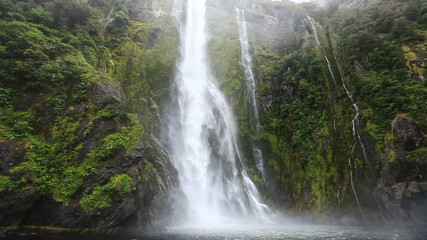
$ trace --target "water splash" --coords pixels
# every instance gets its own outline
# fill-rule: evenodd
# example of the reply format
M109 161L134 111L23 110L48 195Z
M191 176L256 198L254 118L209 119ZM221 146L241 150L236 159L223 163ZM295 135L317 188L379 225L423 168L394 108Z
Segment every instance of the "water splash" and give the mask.
M206 0L188 0L186 8L186 23L180 23L180 51L181 57L178 63L173 92L164 130L167 145L170 151L172 159L179 174L180 185L184 196L184 219L181 219L181 223L204 227L219 225L236 218L267 219L269 209L261 200L258 190L248 176L245 165L241 157L234 118L231 110L224 96L218 88L208 66L206 22ZM183 18L180 13L182 9L174 9L173 13L178 17L178 21ZM175 7L181 7L180 1L176 0Z

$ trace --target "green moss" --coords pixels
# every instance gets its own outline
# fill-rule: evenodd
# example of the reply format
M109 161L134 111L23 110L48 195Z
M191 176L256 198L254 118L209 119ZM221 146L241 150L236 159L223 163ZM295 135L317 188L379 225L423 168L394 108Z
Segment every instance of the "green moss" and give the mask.
M348 179L348 155L351 150L352 143L351 120L355 114L344 90L340 85L335 85L323 55L316 51L316 46L314 40L311 46L290 50L279 59L275 57L266 63L263 56L259 56L257 71L263 74L260 86L261 95L268 95L273 97L271 111L261 113L264 129L264 136L269 141L274 157L269 157L268 165L275 171L276 180L283 190L288 193L287 198L291 199L292 208L298 212L308 210L318 212L323 212L336 206L337 191L344 189ZM322 38L324 48L330 59L334 59L330 50L328 35L324 34ZM337 75L340 71L337 65L333 60L332 68ZM359 162L358 151L353 157ZM340 197L344 196L344 192L339 192ZM335 76L335 81L342 80Z
M0 193L9 192L19 188L20 187L24 184L25 184L26 181L27 180L23 179L17 181L13 180L8 176L1 176L0 174Z
M395 153L394 151L390 151L387 156L386 160L385 161L386 164L395 162Z
M427 161L427 147L423 147L425 148L420 148L415 150L410 153L411 155L419 158L425 160L423 161Z
M111 134L102 139L97 147L87 154L83 161L77 166L72 166L65 169L64 174L65 178L60 182L56 192L55 193L56 198L66 200L73 196L82 184L85 178L97 170L100 164L105 160L121 149L129 151L135 147L141 141L144 131L135 115L131 114L128 114L129 120L129 125L125 126L117 133Z
M259 174L251 174L251 179L257 186L261 186L265 184L263 179L262 178Z
M10 108L0 108L0 141L14 141L22 139L32 134L33 130L32 126L34 121L34 117L32 113L28 112L24 112L16 111Z
M118 122L120 117L120 113L115 110L109 109L100 109L102 110L98 111L96 116L94 120L103 119L110 119L116 121L114 122Z
M22 171L30 171L36 174L34 182L39 190L47 194L52 193L56 200L68 202L78 190L83 183L87 176L96 171L101 163L108 158L121 149L130 150L136 146L140 141L143 134L143 130L135 115L128 114L129 123L121 128L119 132L111 134L102 139L96 147L86 155L82 161L80 151L83 145L79 144L78 138L75 134L75 130L79 125L80 121L69 117L61 118L55 121L50 130L52 135L50 139L45 139L38 137L30 136L26 138L27 150L25 157L26 161L15 167L10 171L16 173ZM112 117L111 112L105 111L98 115Z
M16 102L17 95L17 91L11 88L4 88L0 87L0 106L2 106L6 108L12 108ZM1 54L1 50L0 51ZM0 48L1 49L1 46Z
M50 139L44 139L40 137L36 137L31 135L26 138L26 149L27 149L25 157L26 161L15 167L10 172L19 172L23 170L34 172L37 176L34 182L40 191L47 193L58 187L58 183L62 178L61 174L67 166L76 162L79 156L78 147L76 142L78 137L73 134L79 122L71 118L66 117L58 119L52 126L51 131L52 135Z
M139 177L138 175L138 180L142 182L148 182L152 177L154 172L154 168L151 162L145 162L142 167L141 171L141 175Z
M112 75L114 79L118 79L123 87L127 97L128 109L133 112L137 112L149 116L147 107L141 104L141 96L154 98L158 104L164 103L168 95L170 88L170 82L178 55L178 35L174 26L169 20L161 18L154 22L133 22L133 29L130 37L117 48L111 50L111 54L107 55L105 62L107 72Z
M115 176L111 178L107 184L101 186L97 186L93 189L91 193L82 197L79 202L81 207L87 212L108 207L113 203L115 197L121 196L131 191L130 187L132 183L132 179L129 175L125 174L121 174Z
M53 109L54 113L58 115L59 114L62 112L65 106L67 97L65 93L60 92L55 94L48 99L49 103L48 103Z
M169 92L170 81L178 54L178 33L172 19L168 16L151 18L151 4L146 3L126 1L119 4L119 9L114 13L114 19L106 28L106 39L100 34L102 27L98 17L107 15L110 8L99 2L105 9L90 1L59 1L48 0L27 2L9 1L0 4L0 63L0 141L18 141L25 146L25 161L12 169L13 177L1 177L5 185L16 186L15 175L28 175L28 184L34 185L43 194L49 196L53 195L54 200L69 203L89 175L97 172L100 165L107 159L117 154L129 151L139 143L144 132L135 114L126 115L111 109L100 109L90 104L89 95L94 83L110 81L111 75L124 91L126 98L126 111L144 115L144 126L151 127L157 116L152 117L151 103L141 104L141 98L153 98L155 103L160 104L166 100ZM121 129L111 133L90 146L83 146L83 141L90 141L92 128L102 121L108 121L112 124L111 120ZM90 120L82 137L78 127L84 123L83 119ZM148 164L144 171L144 181L148 181L152 175ZM31 105L26 96L36 96L37 103ZM54 114L46 113L45 109L52 110Z

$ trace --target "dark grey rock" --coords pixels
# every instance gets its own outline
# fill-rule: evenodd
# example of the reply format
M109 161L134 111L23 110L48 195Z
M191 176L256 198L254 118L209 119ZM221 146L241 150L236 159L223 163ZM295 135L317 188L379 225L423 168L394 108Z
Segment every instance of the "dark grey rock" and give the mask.
M20 224L22 220L26 217L27 212L30 211L34 204L36 202L40 195L36 188L29 186L12 192L2 193L0 196L0 226L16 226Z
M177 182L177 173L170 160L166 151L159 141L151 135L143 138L137 147L128 153L120 151L103 163L97 172L90 175L85 181L79 192L69 204L55 202L48 196L37 198L28 194L24 195L10 194L10 202L0 198L0 203L7 207L11 206L15 210L20 212L22 216L26 215L25 220L21 217L5 222L5 224L54 226L77 228L109 228L121 226L143 226L151 224L166 223L172 210L172 203L168 194L175 191ZM79 206L79 200L86 194L90 194L96 186L106 184L111 177L125 173L132 177L131 191L118 198L114 198L111 206L86 212ZM10 204L19 204L23 207L18 208ZM146 168L146 164L151 164L153 168ZM8 212L8 216L16 212L4 211ZM26 198L31 197L32 201Z
M91 95L91 99L94 104L99 108L110 108L115 110L119 112L123 112L126 106L126 102L124 94L120 87L117 83L111 82L106 81L106 82L99 83L94 85Z
M378 192L384 207L386 211L384 213L388 222L395 223L409 222L421 224L425 223L427 220L427 192L424 188L425 183L413 182L401 182L389 187L385 187L378 189L377 193Z
M407 151L411 151L421 147L423 143L423 136L421 126L411 119L403 116L400 116L395 118L392 122L392 128L393 134L396 139L394 145L395 143L396 153L400 155L395 157L401 157L402 152Z
M123 226L140 226L165 222L169 213L172 212L169 193L175 191L177 182L177 173L171 162L167 151L155 137L147 133L136 147L127 152L125 148L119 149L101 163L95 172L86 177L82 185L68 203L60 202L54 199L50 192L39 192L27 172L9 173L10 169L25 161L26 146L24 142L0 142L0 175L9 177L13 180L18 180L25 176L28 182L18 190L0 193L0 226L14 226L27 225L54 226L72 228L109 228ZM126 103L123 91L118 85L112 82L94 84L89 101L64 109L63 114L71 118L76 117L80 119L80 123L74 132L82 146L79 152L82 160L91 150L99 146L99 142L110 134L115 133L128 124L129 120L125 111ZM91 194L96 187L107 184L111 178L120 174L127 174L132 177L130 192L114 197L110 206L86 212L80 207L80 200L87 194ZM160 117L157 105L151 98L144 103L148 106L143 119L152 119L150 124L160 123ZM93 119L93 113L103 109L116 110L119 114L118 119L99 118ZM48 124L40 129L48 139L50 132ZM44 113L40 111L35 114L43 120ZM88 107L93 104L97 106L95 110ZM49 119L53 116L49 111ZM153 128L160 127L156 124Z
M25 147L23 143L15 142L0 142L0 175L6 176L10 176L11 175L9 171L11 169L23 161L23 156L25 152Z
M385 156L389 159L383 159L381 164L380 177L378 180L378 186L376 193L380 200L383 207L383 212L386 221L397 223L405 222L420 223L427 223L427 183L422 176L426 176L427 172L427 165L425 160L419 159L412 154L414 150L425 147L424 131L421 126L411 119L406 116L398 116L393 120L391 125L393 136L393 143L387 147L389 149Z

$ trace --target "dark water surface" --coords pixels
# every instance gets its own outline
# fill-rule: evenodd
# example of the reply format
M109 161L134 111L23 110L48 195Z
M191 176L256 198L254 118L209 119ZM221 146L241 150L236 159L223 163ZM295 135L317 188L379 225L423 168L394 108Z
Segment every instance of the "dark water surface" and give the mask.
M5 239L28 240L104 240L182 240L190 239L205 240L299 240L363 240L396 240L400 239L409 240L427 240L427 226L410 227L354 226L330 226L308 225L287 225L283 226L261 226L239 227L229 227L202 229L187 228L183 227L177 228L169 228L168 231L160 233L146 233L127 235L63 235L56 234L52 235L23 234L15 236L6 237Z

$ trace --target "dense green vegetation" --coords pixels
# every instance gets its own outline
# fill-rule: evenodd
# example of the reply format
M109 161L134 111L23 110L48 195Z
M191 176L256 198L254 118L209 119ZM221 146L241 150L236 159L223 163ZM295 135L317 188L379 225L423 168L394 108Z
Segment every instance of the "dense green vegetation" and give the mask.
M291 52L276 60L274 64L263 70L268 76L274 79L263 80L262 91L271 91L270 81L281 84L274 93L272 108L262 115L262 120L265 125L263 129L266 140L272 144L271 153L268 159L268 164L275 174L274 179L289 195L285 197L292 200L295 210L312 209L323 211L330 204L337 201L336 194L340 199L346 190L347 173L348 165L344 160L346 150L351 144L351 109L343 109L337 102L332 102L328 94L331 90L328 72L316 50L311 46ZM341 130L339 135L334 132L337 128Z
M151 98L161 104L168 92L168 85L177 53L176 32L168 17L156 19L143 2L108 0L71 0L26 1L6 0L0 3L0 142L22 146L21 153L24 161L8 170L0 179L0 192L9 192L33 185L42 193L67 204L78 196L79 190L89 176L97 173L101 164L118 153L131 151L143 138L144 130L151 131L156 115L150 112L151 102L141 100ZM112 177L109 183L94 188L92 192L80 200L82 208L87 211L109 205L116 194L125 194L132 180L130 176L123 174ZM106 81L119 90L124 89L124 99L115 99L115 103L99 106L93 103L93 85L105 86ZM101 200L94 202L94 198L103 195ZM116 106L125 106L124 110Z
M292 207L297 212L312 210L323 212L333 209L351 209L350 170L355 177L356 192L363 196L374 189L378 169L388 162L393 161L391 122L396 115L409 117L426 128L426 105L427 101L424 63L426 54L426 3L422 1L373 1L365 6L347 7L333 0L327 8L320 8L308 3L297 6L288 5L284 11L297 12L303 7L306 13L320 23L322 28L316 26L322 47L317 46L312 27L308 20L301 21L299 27L294 27L293 40L284 43L278 47L273 45L259 50L255 63L258 79L262 80L259 85L259 98L263 107L262 117L264 138L269 142L268 166L272 169L271 177L284 193L276 193L281 201ZM371 137L375 139L376 158L365 159L359 141L353 153L352 146L354 142L352 130L352 119L356 114L342 86L341 81L345 83L361 109L361 117L357 130L362 137L362 141L371 142ZM331 75L324 54L329 58L335 80ZM310 37L305 36L305 31L311 32ZM299 18L295 17L294 21L298 24Z
M123 174L121 175L117 175L111 178L107 184L100 186L94 188L91 194L85 196L80 200L80 204L85 211L91 211L91 210L104 208L110 206L112 201L115 196L119 196L130 192L130 187L132 182L132 178L129 175Z
M360 196L371 196L381 168L396 161L393 147L396 140L391 129L391 122L397 116L412 119L423 128L427 129L427 73L425 69L427 50L427 2L420 0L373 0L364 5L348 7L344 1L331 1L325 9L309 3L299 4L254 0L249 0L241 5L258 5L247 12L248 29L256 77L262 132L258 137L254 132L249 101L240 62L240 49L233 1L209 2L208 14L210 65L236 116L243 154L251 177L267 196L267 186L254 165L252 147L263 147L271 187L275 190L272 194L279 206L297 213L306 212L351 211L355 209L351 180ZM167 99L178 50L178 35L174 20L168 14L155 16L151 9L162 1L106 0L1 0L0 6L0 144L10 145L23 160L1 171L0 178L0 194L10 193L33 187L42 194L66 205L75 202L85 212L111 207L116 200L132 191L133 183L151 180L154 166L145 162L137 179L125 172L115 173L83 192L82 188L89 177L96 175L103 163L119 155L123 156L130 152L148 135L159 130L159 112ZM96 105L94 86L109 87L110 103ZM352 121L357 114L342 84L348 88L361 110L359 121L355 125L361 141L353 135ZM410 158L425 162L426 152L425 146L410 152ZM311 16L320 26L315 26L321 46L316 43L312 26L305 16ZM365 158L360 142L367 143L369 159ZM372 199L367 197L361 205L368 205ZM332 64L329 69L325 55Z
M354 82L355 93L360 97L360 103L366 109L372 109L372 115L366 116L376 127L376 134L383 135L390 127L391 121L396 114L401 113L407 114L423 125L427 126L426 118L424 114L427 110L425 105L426 95L425 73L422 61L426 50L427 10L427 4L423 1L394 1L387 3L380 1L375 1L364 8L358 8L350 10L343 9L334 13L330 18L333 33L336 38L336 47L340 54L340 60L347 70L345 74L349 77L349 81ZM355 61L362 67L361 74L356 75L350 72Z

